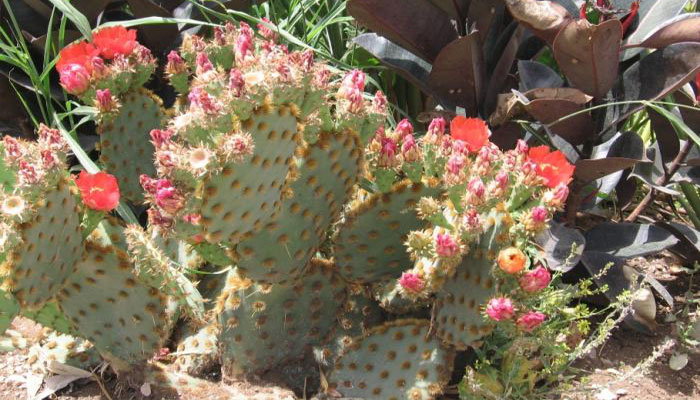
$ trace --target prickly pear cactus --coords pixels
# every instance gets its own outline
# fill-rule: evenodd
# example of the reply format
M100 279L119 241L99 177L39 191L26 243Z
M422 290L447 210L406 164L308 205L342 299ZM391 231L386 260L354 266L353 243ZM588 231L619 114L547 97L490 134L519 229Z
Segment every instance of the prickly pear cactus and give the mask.
M100 165L116 176L124 199L147 206L147 225L127 224L106 214L117 206L116 198L101 198L104 187L80 179L98 175L81 173L75 190L64 161L68 147L60 132L41 126L36 144L4 138L0 162L0 246L2 289L0 327L18 312L56 330L43 348L53 360L68 360L87 349L107 360L128 382L172 386L190 394L207 385L190 375L206 376L219 366L226 383L254 378L282 380L305 397L309 386L320 395L380 399L434 399L442 393L450 375L454 353L475 345L499 322L519 327L508 293L518 289L503 278L528 274L536 257L531 242L565 201L572 167L544 148L529 149L522 141L515 150L503 151L488 141L489 131L482 120L455 117L447 134L444 120L436 119L419 140L407 119L392 127L385 126L387 100L380 91L370 101L364 93L366 76L357 70L338 78L309 51L297 52L275 42L276 33L263 24L257 37L246 23L216 27L212 39L186 35L180 50L169 53L165 73L180 96L173 110L162 110L160 101L142 87L155 69L155 59L135 41L136 33L116 26L96 33L95 43L80 42L63 52L57 64L65 90L98 109ZM529 290L542 282L526 282Z
M32 370L37 373L45 373L49 368L51 362L56 362L87 370L97 365L101 360L99 354L95 349L91 343L86 340L68 335L52 332L47 337L42 339L40 343L33 345L29 350L27 362Z

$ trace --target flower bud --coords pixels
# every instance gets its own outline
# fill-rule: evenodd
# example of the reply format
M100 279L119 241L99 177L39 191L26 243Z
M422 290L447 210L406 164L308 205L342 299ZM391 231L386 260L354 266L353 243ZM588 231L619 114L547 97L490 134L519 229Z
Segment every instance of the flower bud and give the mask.
M99 88L96 92L96 105L99 111L103 113L107 113L117 110L118 106L116 99L112 95L110 89L99 90Z
M439 256L444 257L453 257L459 253L459 245L449 233L439 233L436 235L435 248L436 252Z
M486 189L484 184L482 180L478 177L473 177L469 182L467 186L468 192L478 199L483 199Z
M494 321L500 321L507 320L512 318L514 313L514 307L511 299L503 297L500 297L491 299L487 305L486 310L487 315Z
M234 68L230 70L229 81L229 89L235 97L239 97L243 94L245 86L245 81L242 74L240 70Z
M210 60L208 56L205 52L198 52L196 58L196 74L200 76L209 71L213 70L214 67Z
M170 130L152 129L150 133L151 140L157 150L158 149L170 143L170 140L174 133Z
M90 74L84 66L77 64L70 64L60 71L60 83L67 92L74 95L79 95L85 91L90 86Z
M173 75L187 72L187 66L186 64L178 52L173 50L167 56L167 60L168 60L167 64L165 68L165 73Z
M544 223L548 216L548 212L546 208L542 206L537 206L532 209L531 214L532 221L538 224Z
M517 319L517 326L521 329L526 332L530 332L543 323L546 319L546 315L540 312L529 311Z
M428 129L428 133L431 134L435 135L440 136L444 135L446 127L446 121L441 117L437 117L439 118L434 118L431 122Z
M274 40L275 38L275 32L263 23L259 23L257 26L259 34L266 39L270 40ZM262 21L268 24L272 24L268 17L264 17L263 16Z
M527 154L528 150L528 145L524 140L520 139L518 139L516 146L516 151L519 153L523 154Z
M378 90L375 94L372 103L372 112L379 114L383 114L386 113L387 107L387 98L381 90Z
M533 270L528 272L522 276L519 280L519 284L522 289L526 292L531 293L537 292L547 287L551 280L551 276L548 270L542 266L538 266Z
M410 293L418 293L425 287L425 283L419 275L414 273L404 272L399 279L399 285L406 291Z
M414 130L412 125L408 119L403 119L398 123L396 128L395 131L398 135L398 136L402 138L405 136L409 135L413 135Z

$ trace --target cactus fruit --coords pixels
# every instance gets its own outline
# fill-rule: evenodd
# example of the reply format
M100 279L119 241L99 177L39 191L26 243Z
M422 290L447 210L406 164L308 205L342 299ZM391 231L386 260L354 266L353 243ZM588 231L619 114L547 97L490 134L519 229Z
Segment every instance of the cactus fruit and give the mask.
M155 171L152 158L155 148L149 140L148 134L151 130L162 126L165 115L161 100L148 90L142 88L122 94L119 103L119 109L115 112L110 112L98 125L97 131L100 136L100 161L104 166L106 170L116 176L118 180L122 196L135 204L140 204L143 200L143 193L138 179L142 174L153 175Z
M254 284L248 280L242 280L233 269L227 278L230 282L217 300L218 316L221 332L219 339L224 376L239 377L254 373L260 373L290 361L311 356L312 346L324 344L332 333L347 295L345 284L339 279L332 263L324 260L312 259L305 274L298 279L284 284Z
M435 337L429 335L430 323L425 320L412 320L408 319L390 322L372 329L364 336L354 338L337 360L329 379L329 385L343 396L367 399L433 399L442 392L449 379L454 354L452 350L442 348Z
M419 220L413 211L421 197L437 195L441 190L435 181L428 181L424 183L413 183L405 181L394 185L389 192L372 194L365 199L352 203L343 223L338 226L334 238L334 255L340 271L344 278L355 282L370 283L384 279L397 278L405 268L412 263L404 248L405 237L409 232L422 226L423 222Z

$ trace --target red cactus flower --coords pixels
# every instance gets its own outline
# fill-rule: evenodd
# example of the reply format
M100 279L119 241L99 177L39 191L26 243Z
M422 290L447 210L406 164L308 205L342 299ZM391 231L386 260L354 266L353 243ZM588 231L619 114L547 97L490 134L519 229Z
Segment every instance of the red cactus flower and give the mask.
M116 26L112 27L104 28L93 34L93 42L99 51L101 56L107 59L112 59L118 54L126 56L130 55L134 49L139 44L136 40L136 30L129 29L129 30L122 26Z
M485 145L489 142L490 132L487 126L483 120L476 118L467 118L462 116L458 116L451 120L450 129L450 135L455 139L465 142L467 149L472 153L477 152Z
M59 54L59 58L56 64L56 70L60 73L68 69L73 68L72 65L78 65L82 67L90 74L93 69L93 58L98 56L99 52L93 45L86 42L79 42L70 45L61 50Z
M565 158L564 154L557 150L552 152L546 145L534 147L529 149L528 155L531 161L536 164L536 173L539 177L543 178L547 187L552 188L557 187L560 183L568 184L572 178L575 168Z
M75 181L80 191L82 197L83 203L92 209L100 211L110 211L117 207L120 197L120 192L116 178L112 175L102 172L91 174L82 170Z

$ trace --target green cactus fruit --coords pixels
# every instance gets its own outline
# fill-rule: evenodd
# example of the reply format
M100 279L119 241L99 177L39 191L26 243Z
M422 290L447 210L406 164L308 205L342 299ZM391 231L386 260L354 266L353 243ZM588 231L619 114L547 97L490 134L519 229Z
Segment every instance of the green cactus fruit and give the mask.
M22 316L30 319L40 324L57 332L76 336L78 335L71 323L62 312L55 300L53 300L46 303L38 310L33 311L27 310L22 310Z
M297 280L282 284L255 284L243 279L233 270L228 275L227 287L217 301L218 319L221 326L221 334L219 339L224 375L228 377L242 377L246 375L262 373L274 367L280 368L284 363L311 356L312 346L323 345L332 332L346 297L345 285L336 274L332 263L324 260L313 259L307 268L307 272Z
M56 362L82 369L89 369L97 365L101 360L100 356L92 344L83 339L74 337L69 335L52 332L46 338L32 346L29 350L27 363L35 373L44 374L48 372L51 362Z
M104 165L106 170L115 176L118 180L121 194L125 199L137 204L143 201L143 190L139 182L140 174L154 175L155 171L153 156L155 149L150 140L149 134L151 130L162 126L166 113L163 109L161 100L147 89L142 88L124 94L120 98L121 105L117 114L103 121L98 127L97 131L100 135L100 162Z
M368 400L407 399L413 400L432 399L441 394L450 377L454 353L441 347L438 339L429 335L430 325L429 320L404 319L386 323L370 330L367 335L354 338L338 359L328 379L329 388L348 398L360 398Z
M214 243L225 242L229 244L236 244L243 238L259 232L276 219L294 171L294 155L301 143L301 136L297 131L297 119L292 107L282 106L278 107L266 106L255 110L250 118L242 122L243 129L252 135L255 145L253 155L249 160L224 166L221 172L212 176L204 182L201 215L207 241Z
M343 222L338 228L334 238L336 262L343 277L350 280L365 283L373 283L382 279L397 278L401 272L413 264L404 246L406 235L411 231L419 228L424 224L419 219L414 208L421 197L438 195L441 191L436 182L431 181L424 184L414 184L407 180L393 186L390 192L373 194L367 198L352 205Z
M427 311L431 303L429 298L410 299L401 295L400 285L396 279L390 281L378 283L372 286L372 291L374 299L378 302L381 307L388 312L399 315L409 313Z
M15 299L10 294L0 290L0 334L1 336L10 325L16 315L18 315L20 309L19 305Z
M191 329L186 329L186 333L176 346L176 366L178 371L197 376L202 376L211 371L216 366L218 359L218 341L219 329L217 324L209 324L200 329L193 332Z
M130 364L135 364L149 358L162 347L169 334L174 309L173 304L158 288L148 286L141 282L135 272L125 251L112 247L104 247L88 242L86 246L85 257L57 296L61 309L80 333L93 343L104 357L112 363L116 370L127 370Z
M71 188L66 180L61 180L55 189L47 192L39 204L33 219L19 226L22 242L9 252L0 270L0 275L4 275L3 288L12 293L23 309L38 309L55 295L72 272L82 253L81 243L82 238L78 208Z
M276 283L297 277L313 256L324 239L330 226L337 218L353 187L357 181L361 168L361 149L357 135L349 132L335 134L329 133L321 134L318 141L304 150L298 169L298 179L290 185L294 196L283 201L278 219L252 238L240 242L236 248L237 258L237 266L243 275L258 282Z
M464 350L485 335L489 333L492 327L487 323L482 315L480 308L495 292L495 283L491 273L494 262L492 255L481 249L477 249L463 259L454 276L446 282L441 291L438 292L435 302L435 325L437 336L442 339L445 343L455 347L459 350Z

